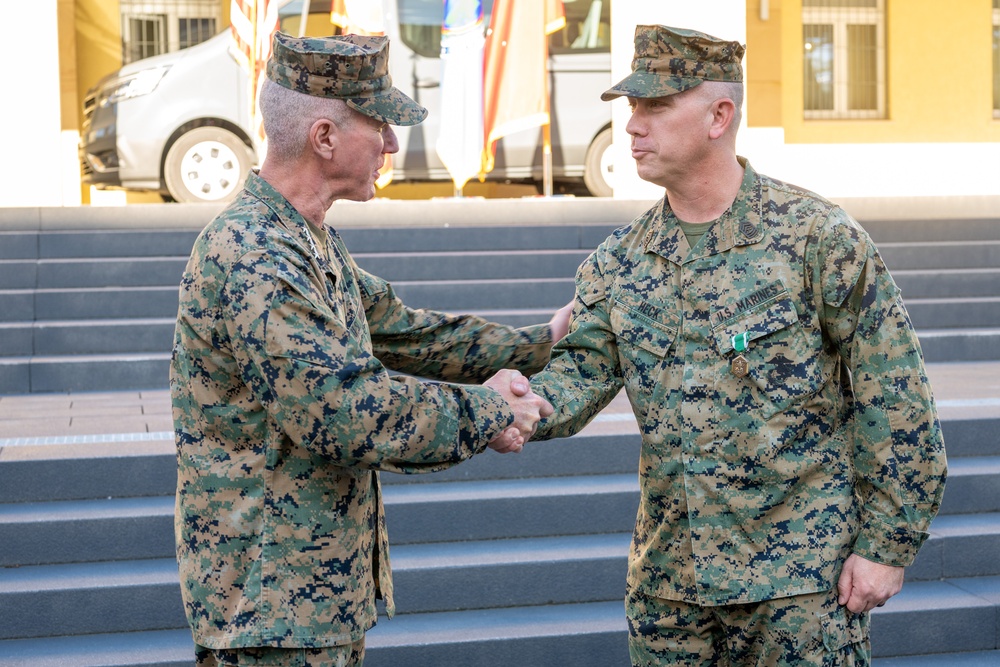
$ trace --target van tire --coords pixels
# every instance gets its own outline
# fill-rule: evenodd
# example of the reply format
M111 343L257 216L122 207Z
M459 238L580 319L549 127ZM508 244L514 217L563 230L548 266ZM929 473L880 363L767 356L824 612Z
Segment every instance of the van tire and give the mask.
M611 162L612 131L609 126L598 133L587 149L584 165L584 184L592 196L609 197L613 195L613 190L609 181L614 168Z
M179 137L170 148L164 161L164 182L171 197L179 203L226 202L234 198L240 190L251 167L252 157L249 149L237 135L221 127L205 126L196 128Z

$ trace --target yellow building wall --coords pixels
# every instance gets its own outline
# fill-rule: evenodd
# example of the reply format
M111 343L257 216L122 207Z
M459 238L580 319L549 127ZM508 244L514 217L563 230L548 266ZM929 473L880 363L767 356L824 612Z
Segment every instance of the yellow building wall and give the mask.
M747 29L747 50L744 61L747 98L747 124L752 127L780 127L782 123L782 0L772 0L768 2L760 0L748 0L746 21ZM766 14L762 14L762 6L766 6Z
M851 143L1000 142L1000 120L994 119L992 108L992 0L965 0L943 3L939 0L886 0L887 95L885 119L805 120L803 115L802 0L773 0L767 1L769 18L761 21L760 10L763 0L747 0L747 70L748 125L759 127L784 127L786 143Z

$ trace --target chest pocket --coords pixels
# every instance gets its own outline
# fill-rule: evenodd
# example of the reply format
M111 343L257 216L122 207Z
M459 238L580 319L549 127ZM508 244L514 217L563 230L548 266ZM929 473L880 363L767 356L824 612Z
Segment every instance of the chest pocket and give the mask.
M622 297L616 297L611 312L611 324L617 338L619 349L619 358L626 381L639 380L650 377L672 348L677 335L679 322L676 314L646 302L641 304Z
M797 312L787 292L782 291L776 297L713 328L713 334L717 348L728 368L721 375L724 384L735 382L753 393L766 419L786 409L795 403L816 392L823 384L819 351L814 347L799 322ZM747 349L740 354L747 360L747 375L741 378L732 374L728 367L737 354L733 346L733 337L747 334Z

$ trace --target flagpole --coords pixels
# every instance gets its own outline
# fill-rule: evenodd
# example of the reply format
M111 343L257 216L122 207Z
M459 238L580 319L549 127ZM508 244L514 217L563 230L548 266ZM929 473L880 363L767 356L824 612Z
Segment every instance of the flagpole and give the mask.
M550 198L553 194L552 171L551 129L551 123L546 123L543 127L543 195Z
M300 24L298 33L298 37L301 37L305 36L306 28L310 13L310 0L304 0L301 11L300 18Z
M543 197L549 197L553 196L552 169L551 124L551 103L549 85L550 80L549 71L548 34L543 31L543 61L545 69L545 80L544 92L546 109L548 120L543 126Z

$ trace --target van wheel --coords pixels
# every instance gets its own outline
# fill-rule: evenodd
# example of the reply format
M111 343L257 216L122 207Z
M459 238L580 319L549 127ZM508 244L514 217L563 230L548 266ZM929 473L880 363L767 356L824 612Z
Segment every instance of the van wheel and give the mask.
M588 148L585 158L584 169L584 183L592 196L609 197L613 195L613 190L611 185L613 174L612 153L611 149L612 141L612 131L610 127L601 131L594 139Z
M252 156L249 149L237 135L221 127L206 126L196 128L182 135L171 147L166 155L164 167L164 181L170 196L179 202L196 203L229 201L239 192L251 167Z

